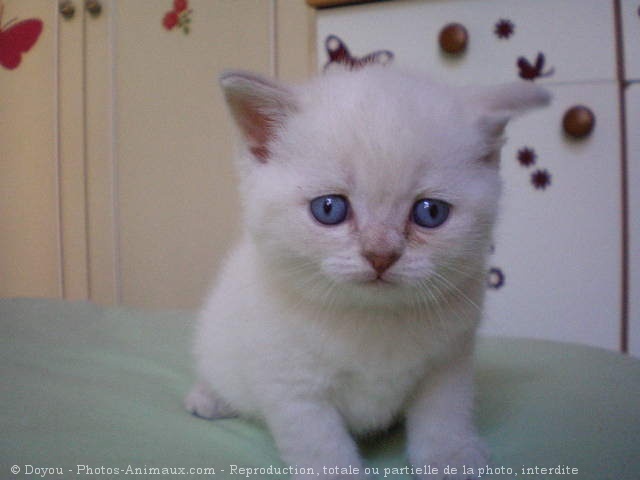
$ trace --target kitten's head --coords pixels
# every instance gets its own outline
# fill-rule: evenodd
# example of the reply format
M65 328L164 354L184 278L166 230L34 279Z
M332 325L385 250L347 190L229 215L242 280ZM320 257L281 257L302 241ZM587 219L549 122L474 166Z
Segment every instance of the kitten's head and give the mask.
M244 148L239 163L246 224L274 281L286 281L287 287L311 300L374 306L424 303L462 288L466 281L484 284L484 262L497 209L500 187L498 164L503 130L511 115L548 102L548 93L533 84L522 82L491 88L454 88L435 84L422 76L379 67L370 67L359 71L330 73L302 86L289 86L244 72L229 72L220 77L225 97L242 136Z

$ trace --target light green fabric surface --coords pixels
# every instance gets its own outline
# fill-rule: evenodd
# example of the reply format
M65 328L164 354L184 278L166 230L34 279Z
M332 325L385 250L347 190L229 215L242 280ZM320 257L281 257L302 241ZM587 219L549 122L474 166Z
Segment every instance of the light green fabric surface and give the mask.
M131 478L204 478L204 475L150 475L150 468L215 468L217 478L241 479L241 475L230 475L230 466L257 467L282 466L270 435L259 425L237 419L210 422L196 418L182 410L182 397L191 383L189 341L194 314L187 312L145 312L123 309L103 309L90 304L46 300L0 299L1 373L0 478L37 478L35 467L63 468L63 475L51 474L44 478L129 478L123 472L130 466L148 472ZM477 368L477 422L492 451L493 466L511 468L522 479L636 480L640 479L640 361L593 348L539 341L504 339L483 339L479 345ZM360 444L368 466L379 468L381 479L385 468L404 466L402 429L397 427L393 432ZM523 475L522 468L553 467L560 465L579 469L577 475ZM121 469L120 475L78 475L78 464L95 469ZM280 479L286 477L275 475L257 475L250 478ZM516 475L488 475L482 478L507 479ZM21 474L12 475L11 466L20 466ZM405 475L391 475L386 478L411 478Z

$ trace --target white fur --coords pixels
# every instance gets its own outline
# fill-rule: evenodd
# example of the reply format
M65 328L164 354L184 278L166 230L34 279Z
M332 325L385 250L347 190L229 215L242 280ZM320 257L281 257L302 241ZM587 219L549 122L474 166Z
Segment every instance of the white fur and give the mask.
M217 282L200 315L194 344L199 382L185 400L187 409L203 417L225 417L236 413L263 419L271 430L285 463L324 472L322 466L363 467L352 435L383 430L403 417L407 421L408 461L416 466L480 467L489 460L472 424L472 359L475 330L480 320L485 278L485 259L498 206L500 184L497 166L502 130L510 115L547 102L549 97L540 88L524 83L496 89L457 89L433 84L420 75L369 66L361 71L331 73L300 87L289 87L248 73L234 72L222 76L223 89L246 146L239 160L245 223L245 236L226 261ZM309 201L324 194L340 194L349 198L351 215L344 223L333 226L320 225L310 214ZM414 224L409 217L415 200L434 197L452 204L450 219L433 231ZM401 251L401 256L380 278L363 255L364 250L385 251Z

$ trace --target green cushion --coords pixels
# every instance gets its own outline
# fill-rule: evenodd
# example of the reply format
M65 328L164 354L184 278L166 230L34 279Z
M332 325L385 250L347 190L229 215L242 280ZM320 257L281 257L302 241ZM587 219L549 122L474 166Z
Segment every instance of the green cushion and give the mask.
M231 472L232 465L255 468L283 467L271 437L262 426L240 419L206 421L187 414L182 407L182 399L192 380L189 349L193 312L149 312L120 308L102 308L86 302L74 303L54 300L2 299L0 305L1 425L0 478L37 478L38 468L62 468L63 475L50 474L47 478L87 478L87 467L105 475L92 478L125 478L128 467L144 474L133 478L160 478L152 468L214 469L217 478L247 478ZM640 360L594 348L536 340L487 338L480 341L477 358L477 423L492 452L492 466L502 470L512 469L512 475L487 475L482 478L514 478L516 474L525 479L634 480L640 478ZM388 433L360 442L367 466L384 478L385 468L394 469L386 478L406 478L401 426ZM250 478L286 479L267 470ZM207 473L195 471L189 478L212 478ZM11 475L12 466L20 467L19 475ZM561 470L541 470L561 466Z

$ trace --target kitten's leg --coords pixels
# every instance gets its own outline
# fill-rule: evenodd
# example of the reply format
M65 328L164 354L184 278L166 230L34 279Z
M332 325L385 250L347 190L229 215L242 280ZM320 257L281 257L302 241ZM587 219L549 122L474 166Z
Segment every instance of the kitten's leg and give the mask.
M203 381L198 381L184 399L184 405L187 411L199 417L207 419L214 419L235 417L237 414L226 402L215 395Z
M290 399L282 402L275 408L268 408L266 420L286 465L308 468L312 468L319 478L326 480L363 480L367 478L358 454L356 443L350 435L338 411L331 405L322 401ZM341 468L360 471L357 475L343 475ZM292 480L308 480L309 475L292 475Z
M486 467L489 456L488 451L477 434L472 420L473 398L473 376L472 357L469 353L445 367L434 376L425 379L407 412L408 457L413 465L430 465L439 470L438 475L426 475L418 478L433 480L439 479L462 480L478 478L478 467ZM451 474L445 475L444 470L448 466ZM454 475L451 471L454 467L457 471Z

